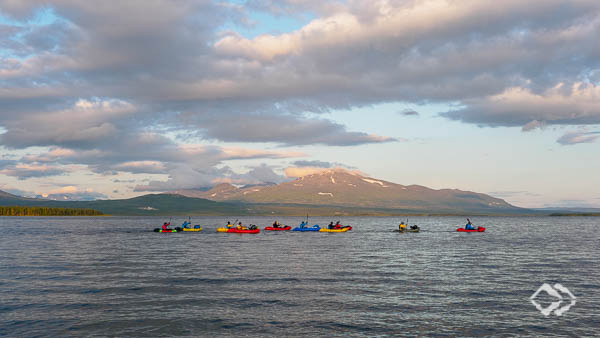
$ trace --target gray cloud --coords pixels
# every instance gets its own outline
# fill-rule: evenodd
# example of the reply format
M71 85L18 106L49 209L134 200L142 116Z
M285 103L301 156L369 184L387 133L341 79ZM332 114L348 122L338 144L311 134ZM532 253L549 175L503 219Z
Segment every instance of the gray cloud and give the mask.
M330 168L335 165L333 163L315 160L311 161L305 160L298 160L300 161L295 161L292 163L294 166L303 167L313 167L326 168Z
M240 116L229 121L225 126L220 118L210 117L203 117L198 123L198 127L204 129L207 137L233 142L274 142L289 145L297 145L320 144L339 146L349 146L370 143L392 142L396 139L389 137L382 137L361 132L348 132L343 125L324 119L306 119L291 115L254 114L256 115Z
M277 174L273 171L273 168L263 163L259 166L253 168L246 174L242 177L248 180L245 184L271 183L275 183L277 184L286 181L287 179L285 176Z
M56 166L38 165L34 164L30 165L25 165L17 164L15 165L6 166L4 169L0 170L0 174L8 176L16 177L20 180L23 180L31 178L42 177L56 176L65 174L71 171L62 167Z
M407 109L400 111L399 114L405 116L417 116L421 115L416 111L411 109Z
M600 138L600 132L576 131L572 132L569 132L560 137L557 142L562 145L572 145L582 143L590 143L595 141Z

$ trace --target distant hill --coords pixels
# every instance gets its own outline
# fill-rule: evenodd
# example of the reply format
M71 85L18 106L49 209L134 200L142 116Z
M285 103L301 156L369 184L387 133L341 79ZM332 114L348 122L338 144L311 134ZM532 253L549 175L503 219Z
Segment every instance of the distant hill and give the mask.
M330 170L302 177L290 182L282 183L278 185L258 186L238 188L229 184L220 184L209 190L181 190L176 193L191 197L204 198L216 201L233 201L251 204L313 205L352 208L399 210L410 212L443 213L476 213L503 214L522 213L529 210L516 207L503 200L479 193L450 189L435 190L423 186L413 185L406 186L363 176L343 170Z
M238 203L225 203L217 202L205 199L191 198L179 195L167 194L149 194L129 199L111 200L81 201L58 201L28 198L24 198L6 193L0 194L0 205L5 206L29 206L63 208L74 208L93 209L109 215L221 215L244 214L248 213L247 207Z

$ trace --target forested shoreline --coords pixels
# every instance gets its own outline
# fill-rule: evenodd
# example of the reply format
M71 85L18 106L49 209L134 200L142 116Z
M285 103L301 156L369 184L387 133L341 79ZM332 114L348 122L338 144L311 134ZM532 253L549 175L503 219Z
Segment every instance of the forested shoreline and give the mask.
M100 216L104 213L93 209L71 208L38 207L17 206L0 206L0 216Z

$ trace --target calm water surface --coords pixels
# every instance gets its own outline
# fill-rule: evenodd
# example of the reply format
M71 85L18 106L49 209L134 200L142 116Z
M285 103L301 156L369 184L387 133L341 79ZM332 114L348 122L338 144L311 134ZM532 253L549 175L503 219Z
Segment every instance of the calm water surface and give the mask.
M355 230L345 233L261 233L257 235L216 233L216 227L227 222L226 218L194 218L206 229L200 233L161 234L150 231L164 222L165 218L85 218L1 217L0 225L0 336L233 336L419 335L479 336L484 335L549 335L594 336L600 328L600 218L570 217L510 217L472 218L474 224L487 227L486 233L458 233L454 231L465 219L454 217L414 217L409 222L421 225L422 233L393 233L399 218L371 217L343 218L341 223L353 225ZM528 299L542 283L561 283L577 297L576 304L561 316L543 316ZM240 218L243 222L264 226L273 222L274 218ZM297 225L301 218L279 218L282 223ZM331 219L313 218L310 223L327 224ZM539 299L544 306L555 300L546 295ZM185 218L173 218L173 224L181 224Z

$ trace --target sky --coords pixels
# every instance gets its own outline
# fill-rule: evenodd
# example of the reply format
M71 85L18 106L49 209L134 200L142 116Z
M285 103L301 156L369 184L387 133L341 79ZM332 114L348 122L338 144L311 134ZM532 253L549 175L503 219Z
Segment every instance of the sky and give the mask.
M205 188L224 182L238 185L288 181L289 168L347 168L375 178L406 185L417 184L436 189L451 188L486 193L522 207L600 207L600 2L596 0L462 1L442 0L228 0L127 0L107 3L82 0L0 0L0 190L26 196L79 199L122 198L181 189Z

